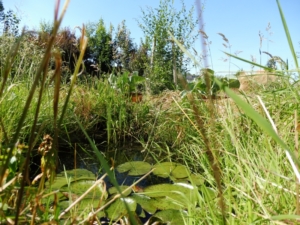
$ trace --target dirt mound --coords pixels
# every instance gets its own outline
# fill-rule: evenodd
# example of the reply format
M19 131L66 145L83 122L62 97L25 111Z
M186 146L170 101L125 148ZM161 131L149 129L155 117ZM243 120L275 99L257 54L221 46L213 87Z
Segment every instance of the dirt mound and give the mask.
M175 91L167 90L156 96L151 96L149 100L154 107L158 109L165 110L170 109L171 107L174 103L174 99L179 102L180 100L181 102L181 95L180 97L181 92L177 90Z

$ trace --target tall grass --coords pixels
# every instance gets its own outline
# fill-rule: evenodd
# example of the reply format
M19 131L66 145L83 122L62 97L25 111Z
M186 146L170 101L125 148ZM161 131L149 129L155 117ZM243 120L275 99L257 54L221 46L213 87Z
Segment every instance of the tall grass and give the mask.
M285 83L286 86L278 90L271 89L262 91L256 90L261 97L257 99L246 95L242 96L237 94L225 86L216 78L207 73L204 78L208 87L213 79L231 99L215 102L211 101L205 102L199 100L195 101L195 95L189 101L194 114L190 123L196 130L200 130L198 137L190 135L191 140L182 145L182 148L173 153L194 171L202 172L206 184L198 201L203 210L196 213L191 210L192 215L198 214L198 224L226 224L268 224L288 224L297 222L300 218L296 210L299 206L298 202L299 162L298 157L294 151L296 145L295 140L296 121L297 107L299 101L297 88L289 83ZM295 55L287 25L279 1L277 1L289 45L293 56ZM269 70L268 68L227 53L228 56ZM178 41L174 40L183 51L193 59L191 55ZM289 75L289 71L280 72L272 71L284 77ZM179 106L183 112L191 111L187 107ZM182 124L183 130L188 130L187 123ZM213 192L213 197L209 196L209 191ZM215 146L209 151L208 146ZM217 200L220 205L215 205ZM185 113L186 118L190 116ZM219 193L218 198L215 193ZM200 116L201 120L197 121Z
M36 136L38 133L38 124L44 93L49 83L47 83L48 77L48 65L52 54L54 55L56 66L53 76L54 80L54 95L52 108L54 117L53 123L54 125L54 133L55 133L53 146L55 150L51 153L54 160L57 158L57 152L58 128L57 124L58 112L58 104L60 88L60 72L61 58L59 53L55 52L52 53L52 47L57 33L68 5L69 1L66 1L60 16L59 14L59 1L56 1L55 17L52 33L41 62L33 77L32 83L30 85L28 94L25 94L26 97L24 103L12 106L8 105L6 106L1 104L2 112L4 114L10 111L2 111L6 109L14 111L20 112L19 118L14 118L18 124L13 127L5 127L2 116L1 127L2 133L5 134L6 147L7 149L0 168L1 185L3 190L6 180L15 179L14 176L19 177L17 170L11 171L10 164L17 147L17 142L20 137L21 129L29 129L29 139L24 161L20 164L18 169L22 174L23 179L20 180L20 187L17 193L15 210L14 223L18 225L20 211L23 207L22 206L25 184L28 179L28 173L29 169L31 152L36 142ZM12 66L16 58L22 40L25 35L24 30L22 34L16 41L7 55L3 70L1 72L1 82L0 95L1 103L4 101L4 98L13 97L19 98L15 95L11 94L13 88L18 88L16 84L12 84L8 89L10 73L13 67ZM54 178L55 168L48 168L47 160L44 165L42 165L42 180L43 181L47 177L52 181ZM86 45L86 41L83 34L81 44L81 56L76 66L79 68ZM24 127L24 123L28 117L28 112L32 111L32 120L29 127ZM11 133L13 134L11 138L8 135L8 129L14 129ZM34 214L30 223L33 224L35 220L35 214ZM19 103L21 102L13 98L14 102ZM22 66L22 58L19 62L20 66ZM18 71L13 71L15 75L18 75ZM62 120L64 116L63 112L60 119ZM74 71L77 76L78 69ZM65 106L69 103L66 99ZM9 93L4 93L5 89ZM23 93L28 92L23 89ZM43 186L43 182L41 182L41 187ZM70 96L70 91L67 96ZM3 201L2 208L4 203L6 201ZM22 94L22 90L21 92L17 94ZM11 118L7 118L9 121ZM33 102L35 103L33 107Z

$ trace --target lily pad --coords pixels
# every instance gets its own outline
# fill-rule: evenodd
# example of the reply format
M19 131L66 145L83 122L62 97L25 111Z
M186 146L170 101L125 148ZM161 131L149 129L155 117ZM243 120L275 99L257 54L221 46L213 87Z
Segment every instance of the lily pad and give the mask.
M159 163L153 166L153 168L155 168L153 172L154 175L165 178L170 177L172 177L176 179L180 179L188 177L190 173L188 169L183 165L178 163L168 162L162 162L164 163Z
M93 184L94 186L95 181L91 180L77 180L70 183L70 186L66 185L60 188L60 191L63 192L70 192L73 194L71 195L75 195L79 196L85 193L85 191L89 189ZM84 197L87 198L93 198L98 199L102 198L103 199L107 199L108 195L102 184L101 183L97 185Z
M93 211L102 206L105 204L105 201L100 201L95 199L89 198L84 198L86 199L82 199L78 204L77 203L76 210L81 213L85 211L86 213L87 214L92 211ZM70 206L71 202L69 201L63 201L59 202L59 207L64 210L65 209ZM101 212L97 213L97 217L102 218L100 217L105 217L105 215L104 211L99 211ZM69 212L65 215L68 217L70 212Z
M117 194L119 193L116 187L112 187L108 189L108 192L110 195ZM120 186L119 186L122 192L128 188L130 186L122 185ZM127 190L127 191L122 194L125 196L125 197L131 194L132 190L130 189Z
M170 176L170 180L174 182L175 183L183 183L190 184L190 179L189 181L188 177L183 178L179 179L172 176Z
M191 184L197 186L201 186L204 182L204 181L203 177L199 174L192 174L188 177L182 178L176 178L172 176L170 176L170 179L175 183L184 183Z
M164 163L159 163L153 166L154 169L153 174L157 176L165 178L169 177L171 173L177 165L176 163L170 162L162 162Z
M203 184L204 182L204 181L203 177L199 174L191 174L189 180L190 178L191 183L194 185L199 186Z
M109 206L105 211L107 215L107 216L110 220L114 221L118 219L123 216L127 215L128 213L125 204L125 202L128 206L130 211L135 212L137 205L136 201L132 198L128 197L124 198L120 198L118 199Z
M56 177L65 177L65 175L66 173L68 177L73 177L74 179L77 178L88 177L95 178L95 174L88 170L84 169L74 169L72 170L63 171L59 173L58 173Z
M60 173L57 174L51 186L51 188L50 185L48 181L45 183L46 187L50 188L52 189L50 190L55 190L59 189L64 186L68 184L68 179L69 179L73 180L71 181L82 180L90 180L95 181L95 174L92 173L92 172L85 169L74 169L72 170L64 171ZM67 180L66 175L68 178Z
M180 225L185 224L184 217L187 216L185 212L177 210L173 210L169 209L171 210L165 210L155 213L150 220L152 222L148 224L152 224L157 218L160 222L161 220L163 224L174 225Z
M138 176L143 175L150 171L152 167L149 163L141 161L134 161L130 162L127 162L118 166L116 169L117 169L117 171L121 173L128 172L128 175L133 176Z
M131 198L133 198L137 203L141 205L142 208L146 211L151 214L153 214L157 211L157 207L156 207L154 202L155 200L150 198L150 197L144 195L138 194L132 194Z
M149 186L145 188L143 194L150 197L155 198L160 198L165 197L172 200L178 204L187 207L189 203L195 205L197 201L197 198L198 188L197 188L190 184L182 183L177 183L175 184L161 184Z
M167 196L165 197L157 198L153 198L151 202L152 206L158 209L159 210L168 210L170 209L179 210L187 207L185 203L183 201L174 200L174 198L171 198ZM180 199L182 200L182 198Z
M190 173L186 167L187 166L182 165L178 164L180 165L176 165L176 167L171 171L171 175L176 178L179 179L186 178L188 177Z

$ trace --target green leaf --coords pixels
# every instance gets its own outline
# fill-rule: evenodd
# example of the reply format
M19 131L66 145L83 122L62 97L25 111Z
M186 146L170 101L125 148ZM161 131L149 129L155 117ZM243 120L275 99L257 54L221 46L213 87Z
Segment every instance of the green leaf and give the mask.
M100 202L100 199L88 198L84 198L86 199L82 199L78 204L77 203L76 210L82 214L82 213L86 212L86 214L87 214L93 210L94 210L104 205L105 201ZM59 207L63 210L69 207L70 203L70 201L62 201L60 202L59 203ZM102 218L100 217L105 217L105 215L104 211L99 211L101 212L97 213L97 217ZM67 215L71 212L67 212L69 213L65 216L69 217L69 215Z
M121 188L119 189L123 192L123 196L126 197L131 194L132 190L130 189L128 189L124 194L124 190L125 190L130 186L123 185L118 187ZM112 187L108 189L108 193L111 195L117 194L119 193L116 187Z
M287 39L290 49L291 52L297 69L299 69L297 57L296 52L295 52L293 44L288 27L285 19L284 14L281 7L280 2L281 1L277 0L277 3L281 18L282 23L284 28ZM298 72L300 76L300 72L298 70Z
M154 175L165 178L169 177L173 177L175 179L179 179L186 178L188 177L190 173L186 167L186 166L183 165L178 163L168 162L162 162L164 163L159 163L153 166L153 168L155 168L153 172Z
M169 177L171 173L178 164L171 162L162 162L164 163L159 163L153 166L153 168L155 168L153 172L154 175L159 176L165 178Z
M88 180L74 180L76 181L72 181L69 186L67 185L64 186L60 188L60 191L63 192L71 192L71 193L76 195L79 196L85 193L95 182L96 181ZM107 199L108 194L104 188L104 187L100 182L100 184L95 186L85 197L86 198L93 198L98 199L102 198Z
M204 180L204 178L199 174L191 174L190 176L183 178L176 178L172 176L170 176L170 179L175 183L186 183L190 184L191 183L192 185L199 186L203 184Z
M154 214L157 210L157 206L156 208L154 201L156 201L147 196L140 194L134 194L136 193L132 194L131 198L133 198L137 203L141 205L142 208L146 211L151 214Z
M74 170L63 171L57 175L52 184L50 188L48 180L45 184L46 186L47 187L52 189L50 190L55 190L59 189L64 186L68 184L68 180L67 180L66 176L73 181L86 180L95 181L96 177L95 176L92 172L85 169L72 169Z
M275 215L277 216L273 216L272 215L271 220L299 220L300 218L300 216L298 215Z
M105 211L109 219L114 221L121 217L126 215L128 214L125 203L125 201L127 205L129 210L133 213L136 209L137 205L136 201L132 198L128 197L125 198L120 198L118 199L109 206Z
M177 210L173 210L169 209L171 210L164 210L156 213L151 217L154 217L159 219L164 223L162 224L175 225L181 225L185 224L184 216L185 217L187 217L186 213L182 211Z
M204 182L204 178L199 174L191 174L189 179L192 184L198 186L202 185Z
M173 175L173 177L178 179L187 178L189 175L190 174L187 168L185 167L187 166L182 165L178 165L172 170L171 175L172 177Z
M182 207L186 207L190 204L195 205L197 200L197 198L198 188L195 187L189 184L183 183L177 183L173 184L161 184L149 186L145 188L143 193L140 193L153 198L167 198L171 200L177 204L182 205Z
M183 201L178 200L180 201L174 199L175 198L166 197L154 198L151 202L152 206L159 210L167 210L171 209L178 210L187 208L187 205L184 204Z
M84 169L75 169L71 170L63 171L57 174L57 177L64 177L65 179L65 175L66 173L68 177L72 177L74 179L78 178L87 177L94 178L95 180L95 174L88 170Z
M118 166L116 169L117 169L117 171L121 173L128 172L128 175L133 176L138 176L143 175L150 171L152 167L151 166L149 163L141 161L133 161L131 162L127 162Z

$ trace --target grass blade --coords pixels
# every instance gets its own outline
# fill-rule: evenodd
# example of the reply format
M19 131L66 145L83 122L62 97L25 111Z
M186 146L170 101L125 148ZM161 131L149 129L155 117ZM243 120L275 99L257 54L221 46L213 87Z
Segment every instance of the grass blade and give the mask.
M278 215L276 216L272 216L271 219L274 220L298 220L296 221L300 220L300 216L298 215Z
M296 66L296 68L299 69L298 62L297 57L293 44L288 27L285 19L284 14L281 7L279 0L277 0L277 3L281 18L282 23L285 31L286 36L290 49L292 55ZM300 73L298 69L298 71L298 72L300 76Z
M239 60L247 63L253 65L251 66L256 66L268 71L272 71L272 69L268 67L264 66L261 65L251 61L241 58L235 55L229 54L231 53L224 52L225 54L229 56Z

